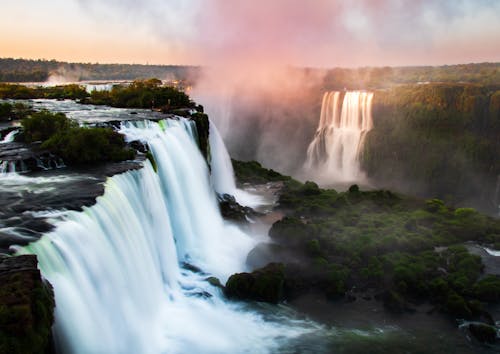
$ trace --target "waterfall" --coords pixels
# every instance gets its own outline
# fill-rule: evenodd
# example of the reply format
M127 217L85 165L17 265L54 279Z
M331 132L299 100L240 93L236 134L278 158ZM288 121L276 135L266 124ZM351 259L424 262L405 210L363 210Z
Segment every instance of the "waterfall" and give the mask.
M147 160L143 168L109 178L106 182L104 195L98 198L95 205L80 212L67 212L65 220L58 223L55 230L45 235L39 241L18 249L18 253L34 253L38 255L40 270L54 287L56 302L54 336L58 352L65 353L228 353L271 352L287 338L295 337L311 330L302 325L281 324L244 309L240 304L226 302L219 289L208 284L205 279L210 276L217 276L223 283L231 273L245 271L245 257L257 242L234 226L225 224L218 211L214 192L211 187L207 165L195 143L193 123L186 120L170 120L157 123L147 121L124 124L121 130L129 140L139 139L147 143L158 166L156 173Z
M1 142L0 140L0 144L2 144L14 142L15 136L16 135L19 133L19 130L14 130L12 131L11 131L7 134L5 136Z
M365 180L359 165L359 156L362 151L366 133L373 128L372 107L373 93L357 91L344 93L341 106L340 104L342 94L338 92L326 92L323 97L319 124L313 140L310 144L307 151L307 157L305 165L306 173L311 175L320 182L325 184L341 182L357 182Z
M234 172L230 157L222 138L215 124L210 120L209 142L210 147L211 182L215 191L220 194L229 194L234 196L236 200L240 205L252 207L252 208L260 206L264 203L263 198L243 190L236 187Z

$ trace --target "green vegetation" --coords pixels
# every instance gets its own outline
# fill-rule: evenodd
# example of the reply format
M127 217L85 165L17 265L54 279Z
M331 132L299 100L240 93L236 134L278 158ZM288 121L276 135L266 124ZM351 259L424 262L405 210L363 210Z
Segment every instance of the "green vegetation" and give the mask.
M162 86L162 82L157 79L150 79L146 80L137 80L128 86L114 85L111 91L93 91L85 102L98 105L107 105L115 107L130 108L161 108L167 110L190 107L195 107L195 105L185 93L169 86Z
M368 133L362 158L362 166L370 178L380 184L399 186L402 191L420 195L437 197L454 204L465 203L479 205L485 210L496 211L497 205L484 191L494 191L500 169L500 138L500 90L490 87L466 84L431 84L433 85L402 86L383 91L376 91L374 99L373 114L375 118L375 129Z
M185 80L189 77L191 73L197 71L196 67L166 65L110 64L74 63L60 62L53 60L35 60L4 58L0 60L0 82L42 82L47 80L51 74L67 77L74 81L91 80L131 80L142 79L152 77L171 77L176 80Z
M232 275L227 281L225 289L225 293L229 298L233 298L260 301L272 303L277 303L283 299L283 287L285 279L284 270L284 265L276 263L271 263L265 267L250 273L240 273Z
M31 87L15 84L0 84L0 99L75 99L83 99L88 96L88 94L83 86L75 84L45 87Z
M100 162L116 162L133 159L135 157L135 153L133 149L126 148L126 144L123 136L109 128L92 128L78 127L58 132L52 136L42 144L42 148L48 149L56 155L61 157L67 165L86 164Z
M14 103L4 102L0 102L0 122L5 121L18 120L22 119L31 113L31 109L27 106L23 104L18 102Z
M116 132L109 128L92 128L80 127L74 122L61 113L51 113L48 111L39 111L22 120L23 131L21 136L27 142L42 141L41 147L50 151L63 159L67 165L74 165L112 161L116 162L135 158L135 150L127 148L123 135Z
M52 113L46 110L42 110L42 111L34 113L28 117L24 118L22 122L24 141L29 143L37 141L44 141L56 134L78 126L76 122L70 120L62 113Z
M258 184L262 184L273 181L282 181L291 179L287 176L284 176L273 170L262 167L260 163L256 161L244 161L232 160L232 163L236 179L240 184L247 183Z
M386 294L383 298L388 308L401 311L420 301L429 301L456 317L470 318L481 315L481 302L496 302L500 300L500 277L490 276L479 280L483 269L480 257L469 254L466 248L460 245L467 241L486 243L496 242L500 237L500 221L482 215L470 208L451 209L438 199L424 201L395 194L388 191L359 191L357 185L342 193L321 189L312 182L300 183L291 179L285 183L279 200L280 207L288 216L273 225L269 233L270 237L296 254L297 258L304 260L297 270L292 261L288 268L288 292L292 297L309 287L318 287L331 299L341 295L354 286L358 289L374 288ZM296 274L308 274L298 281Z
M336 68L325 71L325 76L323 82L323 87L327 90L360 89L375 89L393 87L403 84L416 83L463 83L463 82L487 85L497 85L500 81L500 63L482 63L478 64L471 64L451 65L434 67L430 66L412 67L367 67L351 69L343 68Z
M286 216L272 225L268 235L278 244L274 248L275 260L283 261L285 278L281 289L284 299L291 299L314 289L321 291L329 300L343 297L353 289L362 293L368 289L383 301L388 311L410 311L421 302L430 302L437 308L455 317L471 319L483 316L487 304L500 301L500 277L491 275L484 277L481 258L468 252L464 244L467 240L493 247L500 239L500 221L481 214L470 208L450 208L440 199L424 200L405 196L385 190L361 191L357 185L352 185L347 192L338 192L332 189L322 189L312 182L301 183L277 173L271 178L285 181L278 200L278 207ZM252 181L253 176L259 176L257 180L261 183L262 167L256 163L235 162L236 175ZM243 284L249 283L252 277L246 275L239 278ZM242 284L244 294L237 297L255 299L246 293Z

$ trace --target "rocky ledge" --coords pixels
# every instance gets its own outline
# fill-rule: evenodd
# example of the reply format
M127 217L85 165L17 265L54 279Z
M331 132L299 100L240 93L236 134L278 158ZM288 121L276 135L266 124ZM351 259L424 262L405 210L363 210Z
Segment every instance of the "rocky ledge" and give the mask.
M51 334L51 329L54 319L54 309L55 305L52 287L49 283L43 280L37 266L37 258L33 254L13 257L0 257L0 353L53 353Z

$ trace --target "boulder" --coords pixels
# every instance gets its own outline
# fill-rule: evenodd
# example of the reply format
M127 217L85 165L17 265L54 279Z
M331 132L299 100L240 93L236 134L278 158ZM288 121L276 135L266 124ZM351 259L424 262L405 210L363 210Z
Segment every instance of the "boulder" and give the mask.
M251 300L272 303L276 304L283 300L283 294L285 278L284 271L284 265L280 263L269 263L266 267L258 269L250 273L241 273L233 274L228 280L226 284L225 293L228 298L243 300Z
M251 216L256 214L252 208L246 207L241 205L235 200L234 196L227 194L218 195L219 206L222 216L227 219L238 222L247 222L247 216Z
M496 341L497 337L497 331L495 327L482 323L473 323L469 324L469 330L474 337L475 338L480 342L493 343Z

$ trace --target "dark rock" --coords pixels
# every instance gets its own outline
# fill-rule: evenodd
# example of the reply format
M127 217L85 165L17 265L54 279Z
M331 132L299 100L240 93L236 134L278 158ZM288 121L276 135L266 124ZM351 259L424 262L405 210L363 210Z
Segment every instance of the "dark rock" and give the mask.
M182 268L190 271L194 273L197 273L202 274L203 272L200 268L194 265L184 262L182 264Z
M221 289L224 289L224 287L220 281L217 277L210 277L206 279L205 279L209 284L215 287L217 287Z
M37 260L34 254L14 257L0 257L0 353L41 353L48 352L52 344L51 329L54 319L53 313L55 304L52 287L48 283L43 281L37 266Z
M198 137L199 147L203 155L208 162L209 158L209 127L210 125L208 115L201 113L194 113L189 117L196 123L197 133Z
M471 333L478 341L488 343L493 343L496 341L497 337L497 331L495 327L482 323L473 323L469 324L469 329Z
M263 268L256 270L251 273L240 273L232 275L228 280L226 284L225 293L227 297L242 300L252 300L273 303L277 303L283 300L284 287L285 277L283 264L277 263L271 263Z
M359 191L359 186L356 184L354 184L350 186L348 190L350 194L351 193L359 193L360 189Z
M129 142L128 145L135 150L140 152L143 153L147 153L149 150L146 144L138 140L134 140L134 141Z
M404 313L408 307L406 302L402 296L396 292L394 291L386 291L382 296L383 303L385 308L389 311L395 313Z
M240 222L247 222L247 216L256 215L255 211L251 208L242 206L235 200L234 196L227 194L219 195L218 194L218 198L220 210L223 217L230 220Z
M284 247L280 245L275 243L261 242L252 249L247 256L246 263L249 268L253 269L257 269L263 267L273 261L276 262L282 262L284 263L291 257L294 255L290 255Z

